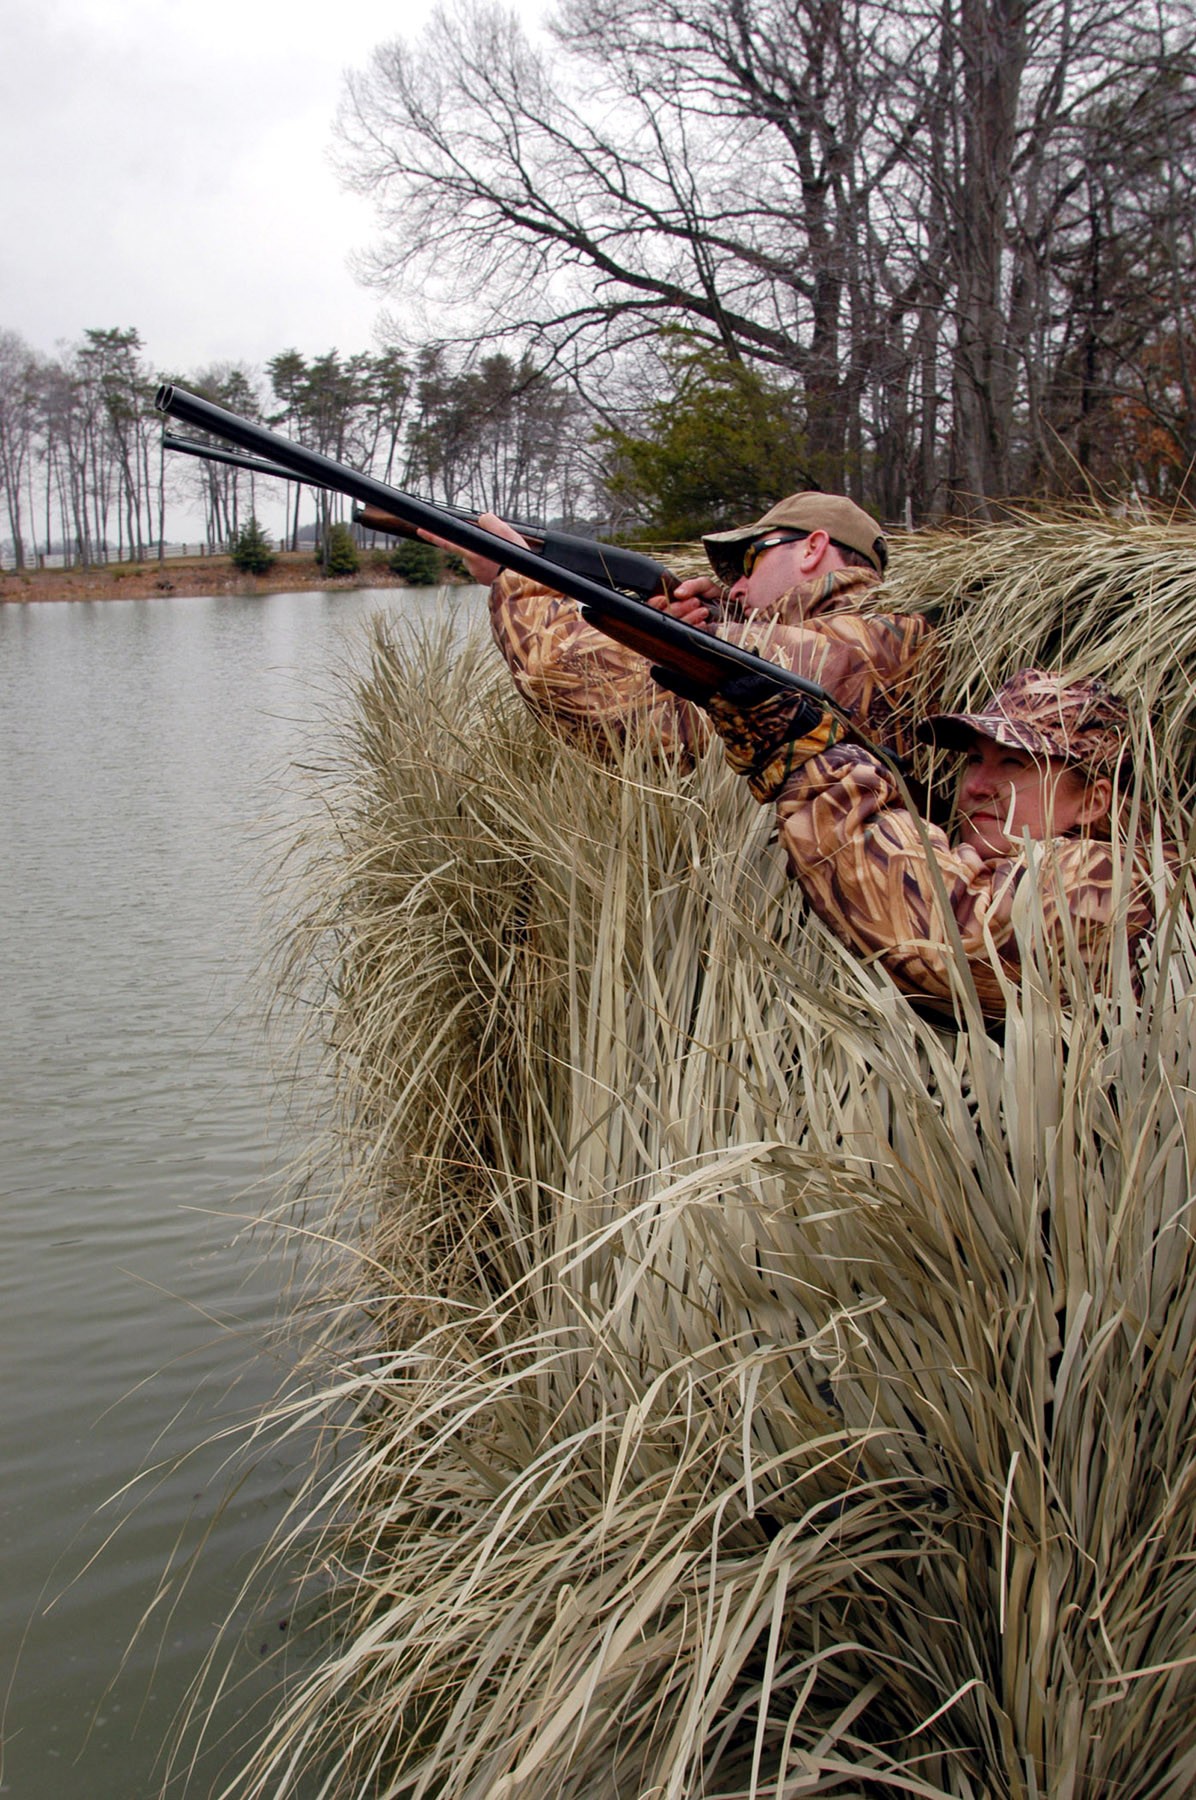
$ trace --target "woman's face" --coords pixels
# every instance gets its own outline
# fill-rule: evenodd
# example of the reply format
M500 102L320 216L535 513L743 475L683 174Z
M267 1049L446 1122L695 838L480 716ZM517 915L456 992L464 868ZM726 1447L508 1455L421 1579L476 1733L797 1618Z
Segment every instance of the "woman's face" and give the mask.
M1036 758L1024 750L1006 747L989 738L976 736L966 752L956 799L956 841L988 859L1016 853L1026 832L1033 839L1066 836L1095 823L1107 814L1112 794L1107 777L1092 778L1060 760Z

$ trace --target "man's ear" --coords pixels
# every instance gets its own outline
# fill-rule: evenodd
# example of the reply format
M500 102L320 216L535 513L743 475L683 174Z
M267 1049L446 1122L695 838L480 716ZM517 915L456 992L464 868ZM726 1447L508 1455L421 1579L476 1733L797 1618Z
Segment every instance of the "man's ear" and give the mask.
M804 570L812 570L820 564L830 546L831 541L828 533L823 528L816 528L810 532L800 545L801 554L800 563Z

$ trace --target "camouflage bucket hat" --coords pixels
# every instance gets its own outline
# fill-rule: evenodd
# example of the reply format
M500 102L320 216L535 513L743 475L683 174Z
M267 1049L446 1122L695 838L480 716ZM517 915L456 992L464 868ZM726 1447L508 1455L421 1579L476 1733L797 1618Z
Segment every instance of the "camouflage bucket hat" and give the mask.
M708 534L701 539L718 579L730 584L742 575L744 554L750 541L771 532L789 529L805 533L824 529L838 547L854 551L868 559L878 574L884 575L889 553L881 526L868 514L845 496L808 491L784 498L753 524L730 531Z
M1018 672L999 689L984 709L976 713L948 713L929 716L918 729L921 736L946 749L964 749L977 734L1036 756L1057 758L1095 773L1113 773L1128 746L1129 716L1125 703L1099 678L1067 682L1062 676L1028 668Z

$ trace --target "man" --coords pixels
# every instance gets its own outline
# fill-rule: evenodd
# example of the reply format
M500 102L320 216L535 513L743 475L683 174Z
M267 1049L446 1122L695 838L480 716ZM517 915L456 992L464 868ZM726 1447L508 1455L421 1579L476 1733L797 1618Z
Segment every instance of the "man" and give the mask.
M716 579L701 577L682 582L665 605L672 614L780 663L826 687L860 730L901 754L905 751L913 682L932 636L927 620L866 609L888 561L884 535L875 520L846 497L808 492L788 497L750 525L703 539ZM661 747L691 757L708 741L709 727L700 707L653 682L646 659L586 624L577 603L479 556L464 558L476 582L491 584L490 615L495 639L529 708L563 735L597 745L621 741L630 726L646 730ZM514 543L525 541L506 523L488 513L478 523Z
M1058 675L1027 668L1008 680L981 712L932 715L920 730L936 744L963 753L953 837L909 811L895 773L874 750L855 744L832 713L797 695L758 696L754 676L733 683L706 703L732 763L761 803L774 803L788 862L814 909L849 948L880 960L906 994L937 1004L952 1004L951 966L957 955L939 900L943 894L985 1014L998 1019L1005 1012L1002 979L1017 978L1019 964L1013 921L1018 893L1035 880L1047 926L1059 942L1069 928L1085 961L1098 960L1117 917L1120 855L1112 843L1118 777L1128 749L1129 723L1125 704L1100 680L1068 681ZM1129 897L1126 925L1132 944L1151 926L1151 907L1139 883Z

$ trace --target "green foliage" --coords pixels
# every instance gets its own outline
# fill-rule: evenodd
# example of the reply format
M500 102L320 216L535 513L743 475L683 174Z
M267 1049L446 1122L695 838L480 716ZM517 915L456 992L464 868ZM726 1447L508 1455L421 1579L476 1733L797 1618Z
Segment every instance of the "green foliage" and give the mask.
M387 564L390 571L400 576L409 584L417 586L431 586L439 583L443 573L443 556L437 547L421 540L401 539L388 557Z
M326 538L319 546L316 559L329 576L345 576L358 573L360 565L359 551L349 526L343 523L336 523L329 528Z
M364 353L344 359L334 350L308 361L297 351L289 348L267 362L267 372L279 409L272 420L324 453L342 459L355 420L361 423L383 457L393 457L396 440L402 428L410 387L409 373L401 355L390 349L374 357Z
M649 406L639 435L604 427L596 434L612 454L607 483L611 496L624 503L653 535L676 542L753 518L785 494L807 485L805 440L797 404L790 393L773 385L759 371L705 351L678 350L669 359L674 380L672 395Z
M231 549L231 557L235 567L243 572L254 574L265 574L272 568L276 559L269 536L265 532L255 516L251 515L247 522L234 538Z
M535 514L541 505L534 497L559 484L569 467L575 407L565 393L525 354L516 360L502 353L485 356L478 362L457 368L443 346L429 345L419 354L415 394L417 411L408 433L408 466L414 483L449 494L472 494L512 516Z

